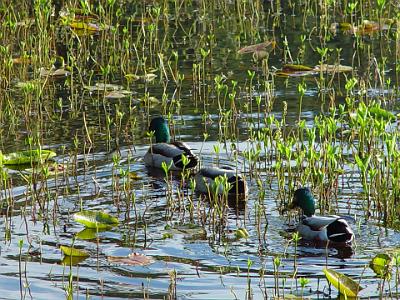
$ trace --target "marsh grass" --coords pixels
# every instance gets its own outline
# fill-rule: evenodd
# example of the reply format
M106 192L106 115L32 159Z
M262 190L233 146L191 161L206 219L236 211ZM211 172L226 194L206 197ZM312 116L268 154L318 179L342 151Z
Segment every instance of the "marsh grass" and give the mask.
M198 117L196 132L188 134L201 142L200 157L205 144L213 142L212 161L217 165L229 164L245 173L252 189L256 243L261 253L268 243L269 205L265 199L274 189L278 211L282 211L298 186L311 186L317 196L319 213L336 213L345 196L341 192L347 185L356 183L358 191L345 200L347 212L352 213L356 209L365 219L378 221L383 227L399 229L400 177L397 104L399 82L397 8L384 1L277 1L153 1L150 6L144 0L127 4L123 1L59 1L62 5L46 0L1 3L0 52L0 143L2 152L46 147L57 150L68 163L67 171L52 178L44 166L35 170L32 176L0 166L1 209L4 213L4 241L14 240L12 220L16 213L46 224L44 232L50 235L50 228L61 227L60 216L65 213L59 199L76 194L75 209L81 210L87 205L82 183L90 174L94 189L91 196L96 199L105 193L94 157L104 152L111 169L111 186L107 187L113 208L126 222L123 226L126 245L147 248L152 242L151 221L146 220L154 206L149 186L129 177L130 167L137 167L136 147L148 143L143 134L153 113L167 115L170 121L180 120L171 128L176 135L187 135L188 114ZM225 193L218 197L211 190L207 201L195 196L191 174L186 170L177 176L163 166L165 223L195 223L208 232L211 246L225 245L227 253L232 245L226 237L232 225L232 209ZM274 70L287 63L321 66L317 75L298 78L280 78ZM273 270L263 270L259 278L274 277L273 294L280 298L288 278L280 272L285 260L278 254L272 261ZM279 45L264 57L238 54L240 48L272 40ZM115 84L132 93L126 98L115 100L106 97L108 84ZM292 264L297 294L303 295L309 281L297 276L298 267L296 255ZM179 290L177 271L169 274L168 298L175 298ZM323 71L323 64L352 66L350 73ZM24 204L14 198L14 189L20 185L27 186ZM250 274L255 270L250 262L247 269L248 281L247 298L254 292ZM235 207L236 223L248 222L243 216L247 208ZM73 276L70 270L66 292L69 298L73 295ZM104 90L89 91L84 87L102 84ZM286 98L284 90L295 90L295 96ZM298 237L292 238L297 256ZM227 182L222 178L220 184L228 191ZM74 22L85 28L75 29ZM30 229L26 220L26 235Z

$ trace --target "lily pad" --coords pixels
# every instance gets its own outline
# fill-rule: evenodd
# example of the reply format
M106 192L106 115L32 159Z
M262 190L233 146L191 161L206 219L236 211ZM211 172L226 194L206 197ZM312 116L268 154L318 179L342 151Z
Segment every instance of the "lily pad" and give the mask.
M72 247L64 246L60 246L61 251L67 256L78 257L88 257L89 255L86 251L79 249L77 249Z
M107 93L106 93L104 97L107 99L121 99L129 97L133 93L130 91L125 90L121 90L119 91L111 91Z
M84 225L85 227L90 228L106 229L114 226L118 225L119 222L117 218L113 217L106 213L99 211L83 211L74 214L74 220Z
M276 41L272 40L274 41L268 41L261 43L251 45L241 48L238 52L238 54L255 53L261 51L272 51L276 46Z
M37 163L50 159L56 156L57 154L50 150L37 149L33 150L28 150L10 153L6 154L1 154L0 152L0 161L5 165L19 165Z
M124 264L134 266L143 266L148 265L154 262L155 261L151 258L150 258L143 254L136 253L132 253L127 256L108 256L107 258L110 263Z
M48 163L33 168L29 168L25 171L29 173L42 174L48 176L54 176L58 174L62 174L67 170L67 166L64 164L59 163L55 162L48 162Z
M303 65L291 64L285 64L282 68L282 70L277 70L275 73L276 76L285 77L300 77L304 76L315 75L316 71L311 67Z
M341 65L337 65L321 64L323 65L318 65L314 67L314 70L320 72L320 71L330 73L336 73L349 72L353 71L353 68L350 66Z
M380 253L382 254L377 254L371 261L369 265L370 267L375 273L378 277L383 278L390 278L392 265L392 259L389 255L385 253Z
M348 297L356 297L358 293L362 288L358 283L349 277L334 270L326 268L324 268L323 271L328 281L329 282L342 294Z
M93 23L74 20L68 24L72 29L76 30L80 30L89 31L95 33L100 31L100 27L97 24Z
M282 71L285 72L297 72L302 71L300 72L309 71L313 71L313 68L308 66L295 64L286 64L282 67Z
M115 91L119 91L123 90L123 87L119 85L114 84L102 83L97 83L93 86L91 86L85 85L84 87L85 89L90 91L91 92L100 92Z
M92 228L86 228L82 230L75 235L76 237L77 238L83 240L91 240L96 238L98 232L104 231L105 230L101 230Z
M85 260L88 256L71 256L65 255L63 259L61 260L60 264L66 266L73 266L77 265L81 262Z
M49 70L42 67L42 68L39 69L39 73L41 77L65 77L70 75L70 71L69 71L65 68L58 68L60 69L53 68L49 69Z
M242 228L238 228L235 232L235 234L236 238L240 239L241 238L245 238L245 239L249 238L250 235L249 234L247 230L248 229Z
M157 76L158 75L151 73L150 73L140 76L140 79L144 82L149 83L147 82L152 82Z
M140 79L140 76L139 76L135 74L127 73L129 74L125 74L124 77L129 81L136 81Z

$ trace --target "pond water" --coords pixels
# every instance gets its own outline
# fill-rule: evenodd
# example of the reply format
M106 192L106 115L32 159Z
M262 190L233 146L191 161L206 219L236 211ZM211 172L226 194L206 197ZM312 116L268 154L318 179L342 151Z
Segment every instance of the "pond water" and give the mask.
M93 19L57 19L58 7L47 15L48 1L23 1L19 4L1 5L3 43L0 56L4 62L27 53L31 61L2 66L0 128L2 153L40 147L58 152L55 161L64 165L65 170L47 178L30 179L30 171L3 167L1 178L2 200L0 271L0 299L122 299L189 299L340 298L335 288L330 288L323 272L324 267L337 270L360 282L363 289L358 296L368 298L398 298L398 272L386 283L369 268L370 260L379 253L394 251L400 242L398 215L383 218L377 194L396 196L398 185L378 185L370 178L372 206L370 211L366 210L366 189L361 172L352 162L359 151L358 132L353 139L339 139L328 143L340 147L338 172L333 180L327 174L320 182L306 172L309 165L296 162L295 152L301 150L290 137L298 138L299 119L305 121L305 129L317 126L315 116L330 116L332 108L349 103L346 97L352 98L354 103L380 103L395 116L397 112L397 24L366 33L330 32L332 22L348 22L360 27L367 19L358 8L352 14L346 9L347 1L324 5L308 1L290 1L286 3L258 1L123 1L110 5L113 1L99 1L92 5ZM151 117L170 114L171 129L176 139L186 141L199 156L202 165L231 165L243 172L249 185L248 202L237 205L230 203L221 218L208 200L192 192L187 179L182 185L179 172L165 177L164 172L146 168L142 159L150 143L146 133ZM331 213L353 216L354 246L336 248L301 240L297 246L292 240L295 218L281 212L298 185L311 186L317 199L327 190L331 199L325 210ZM119 225L106 231L79 234L85 227L74 221L73 214L81 210L104 211L119 219ZM286 63L299 63L309 66L338 63L354 68L351 72L333 74L279 77L275 72ZM256 61L252 54L237 54L239 48L273 39L278 44L265 61ZM133 252L143 254L155 261L146 266L133 266L108 261L108 256L126 256ZM71 67L67 76L40 76L39 68L49 69L57 54ZM87 250L90 256L74 263L64 262L60 244ZM72 22L107 24L90 34L72 31ZM132 94L106 97L99 84L115 84ZM275 137L268 143L254 137L264 127ZM278 153L279 140L291 146L292 158ZM61 1L63 12L82 7L69 1ZM399 124L396 116L383 131L397 132ZM247 228L249 238L234 238L237 228ZM365 6L371 22L377 20L374 7ZM316 149L324 153L325 140L316 139ZM248 152L259 147L261 151L255 159L249 159ZM385 20L396 15L397 7L384 15ZM345 87L355 77L358 83L354 89ZM316 47L330 49L322 58ZM157 74L155 80L145 80L144 74ZM307 154L312 145L304 140L303 149ZM371 147L371 153L382 147L389 153L382 143ZM32 79L32 90L20 84ZM298 91L299 84L305 86L304 96ZM302 289L300 278L310 279ZM400 147L395 134L395 154ZM227 86L218 91L217 81ZM156 97L159 101L150 104L149 97ZM130 81L132 73L142 78Z

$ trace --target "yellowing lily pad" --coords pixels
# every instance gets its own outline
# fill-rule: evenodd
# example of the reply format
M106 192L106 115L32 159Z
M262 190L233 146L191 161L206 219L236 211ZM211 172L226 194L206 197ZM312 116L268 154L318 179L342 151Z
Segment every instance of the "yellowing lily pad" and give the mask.
M118 225L119 222L117 218L113 217L106 213L98 211L83 211L74 214L74 220L82 224L88 228L92 228L105 229Z
M10 153L6 154L0 154L0 161L5 165L20 165L24 164L28 165L29 164L42 162L46 160L50 159L56 156L57 154L50 150L37 149L33 150L28 150L17 152Z
M101 232L105 229L86 228L76 234L75 237L80 239L83 240L89 240L94 239L97 237L97 233L100 232Z
M282 67L282 71L285 72L296 72L313 71L313 68L308 66L296 64L286 64Z
M71 22L70 21L69 25L72 29L77 30L81 30L90 31L95 33L100 31L100 27L96 24L93 23L80 21L75 20Z
M249 238L250 235L249 234L247 230L248 229L242 228L238 228L235 232L235 234L236 238L240 239L241 238L245 238L245 239Z
M60 246L61 251L67 256L80 257L88 257L89 255L86 251L78 249L72 247L64 246Z
M336 73L349 72L353 71L353 68L351 66L337 65L321 64L323 65L319 65L315 66L314 70L319 72L320 71L330 73Z
M127 264L127 265L136 266L143 266L148 265L154 262L155 261L151 258L150 258L143 254L136 253L132 253L127 256L128 257L124 256L120 257L121 256L108 256L107 258L110 263Z
M326 268L324 268L323 271L328 281L342 294L348 297L356 297L358 293L362 288L358 283L349 277L334 270Z
M125 74L125 78L129 81L136 81L140 79L140 75L139 77L138 75L129 73L130 74Z
M65 255L60 264L66 266L73 266L77 265L81 262L85 260L88 256L71 256Z
M389 278L391 273L392 263L393 259L387 254L385 253L381 253L383 254L377 254L371 261L369 265L371 269L375 272L378 277L383 278Z

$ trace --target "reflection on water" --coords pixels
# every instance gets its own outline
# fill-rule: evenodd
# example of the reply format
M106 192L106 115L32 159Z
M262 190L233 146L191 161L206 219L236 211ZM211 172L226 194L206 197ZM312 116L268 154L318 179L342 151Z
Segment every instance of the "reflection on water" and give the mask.
M57 161L66 165L66 170L55 177L43 178L31 186L26 184L29 174L17 169L7 171L13 182L1 191L1 208L0 299L61 299L72 289L74 299L196 299L258 299L296 295L316 299L337 297L336 291L330 290L322 271L326 265L362 282L361 297L379 297L382 282L367 265L375 254L398 247L400 236L397 231L380 227L378 218L365 221L362 204L356 196L362 192L359 175L354 173L353 166L343 166L346 173L342 177L346 182L340 189L337 206L338 212L356 217L353 226L356 237L353 247L334 247L300 240L297 246L292 240L293 226L289 218L278 213L283 210L278 200L282 194L277 179L262 166L251 165L243 156L253 146L249 128L266 128L265 121L271 113L280 121L285 117L289 133L300 116L310 128L316 115L326 111L330 104L338 105L344 103L345 93L343 89L346 77L339 75L332 77L333 87L327 90L320 87L316 76L304 79L308 87L304 96L300 113L298 86L304 80L299 78L276 78L265 80L261 66L250 57L238 57L235 49L237 42L249 44L255 37L244 32L249 24L247 18L241 26L233 13L221 20L214 10L212 17L197 6L197 1L186 1L194 7L188 15L180 13L170 21L162 19L163 26L156 34L166 33L165 44L172 43L169 52L156 57L161 61L175 50L181 59L175 65L165 61L165 67L185 75L181 82L173 82L172 77L164 87L159 80L149 85L141 81L128 83L120 74L108 74L108 79L133 91L134 98L127 100L111 100L83 90L81 82L63 78L51 81L53 94L39 97L41 101L60 101L53 114L37 129L43 148L51 148L58 151ZM164 114L166 109L173 114L175 137L189 143L201 160L202 166L237 166L247 177L250 192L247 201L229 200L224 208L214 206L213 201L190 190L190 176L184 183L179 173L166 177L163 170L146 168L142 159L148 148L148 140L145 134L150 116ZM256 29L260 39L273 34L293 42L286 51L298 49L301 31L298 17L292 16L292 8L284 8L282 14L269 12L268 1L263 1L264 10L281 25L275 33L265 27L272 21L264 19ZM81 210L105 210L120 220L119 226L106 231L87 230L72 220L72 214ZM10 124L1 119L2 147L9 152L25 148L29 131L24 116ZM233 106L218 107L216 92L211 88L218 73L228 85L227 95L234 92L230 90L236 81L238 98ZM333 49L339 46L343 51L340 57L341 63L351 65L354 59L353 48L355 41L351 36L335 36L326 45ZM135 251L153 258L155 263L145 266L118 265L107 261L107 256L126 256ZM87 75L103 63L95 57L86 57L91 69L75 70L74 76L104 81L100 75ZM89 258L74 258L62 257L59 245L73 245L90 253ZM193 80L197 75L193 63L200 66L206 65L211 71L197 87ZM213 45L213 57L202 61L197 44L204 40L207 46ZM102 33L92 37L80 37L79 45L90 44L96 49ZM271 70L282 66L282 58L278 49L270 57ZM321 57L308 46L305 61L317 65ZM148 107L139 101L147 94L165 102ZM12 99L7 105L24 101L22 92L11 90ZM367 94L376 98L392 91L368 88ZM234 237L237 228L247 228L250 237L239 239ZM390 292L387 283L382 293L395 295L396 276L392 276ZM259 80L250 87L247 70L255 70ZM160 45L145 45L143 51L161 51ZM133 27L148 23L151 18L138 21L132 16ZM240 142L232 143L225 131L234 132ZM268 83L275 97L273 103L263 85ZM303 290L299 284L299 277L309 278L309 282ZM260 108L248 98L263 96ZM143 60L138 64L145 69L156 62ZM261 149L260 155L267 161L273 155ZM128 47L138 36L130 36L126 43ZM123 176L124 171L136 172L134 177ZM125 63L141 59L137 53ZM215 34L210 32L206 21L215 27ZM233 1L226 1L226 6L235 9ZM222 126L222 115L227 116L227 125ZM151 7L150 1L141 1L143 6ZM361 64L367 63L362 57L357 57ZM272 112L263 112L269 104ZM111 30L119 31L117 23ZM112 118L107 120L106 111Z

